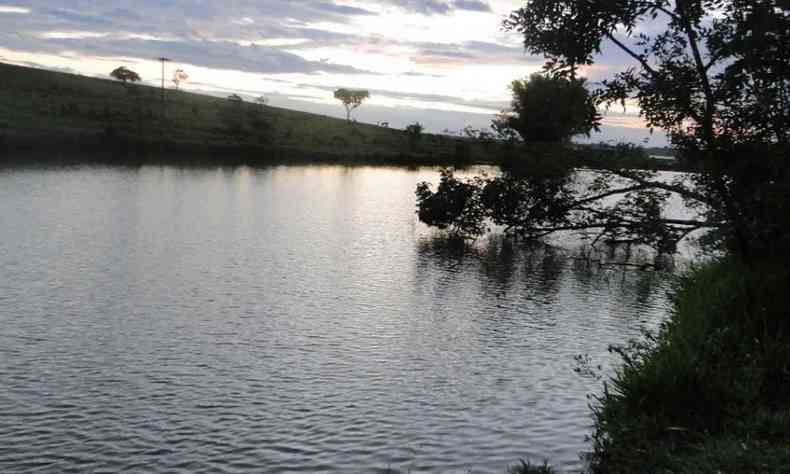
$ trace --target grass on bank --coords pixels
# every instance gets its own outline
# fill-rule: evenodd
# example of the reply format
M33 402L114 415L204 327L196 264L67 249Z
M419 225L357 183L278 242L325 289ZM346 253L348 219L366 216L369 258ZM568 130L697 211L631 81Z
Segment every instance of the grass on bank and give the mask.
M416 165L450 165L520 163L530 156L555 155L573 155L579 166L595 166L608 163L632 168L671 169L674 163L649 159L650 150L596 145L562 146L499 141L488 135L463 137L422 133L417 135L400 130L254 103L167 89L163 100L160 88L0 63L0 157L18 152L43 152L46 157L68 152L83 156L111 154L110 163L122 163L122 156L159 155L179 163L195 161L198 156L209 156L212 162L231 164L253 164L274 161L324 162L334 161Z
M405 155L486 161L492 152L489 145L449 136L424 134L415 140L404 131L270 106L168 89L163 102L161 88L17 66L0 63L0 136L10 143L23 142L42 147L47 141L102 136L117 140L131 140L139 142L163 142L214 147L228 146L258 148L278 148L306 152L353 155Z
M788 316L790 271L773 261L750 266L727 260L698 268L683 278L676 289L673 313L658 335L619 349L625 364L609 384L594 411L596 425L590 470L597 473L790 473L790 320Z

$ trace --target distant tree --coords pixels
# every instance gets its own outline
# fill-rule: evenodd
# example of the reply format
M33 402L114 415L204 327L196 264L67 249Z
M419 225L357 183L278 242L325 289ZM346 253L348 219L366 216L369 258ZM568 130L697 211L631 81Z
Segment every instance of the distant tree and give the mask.
M410 149L415 149L421 137L424 130L424 126L418 122L408 125L405 129L409 142Z
M231 95L227 97L227 100L237 103L243 103L244 101L242 97L240 95L236 94L231 94Z
M512 112L504 115L504 124L517 132L525 142L565 142L575 135L589 135L592 130L598 130L601 117L597 112L594 100L586 88L584 79L568 78L554 75L534 74L529 79L513 81L510 87L512 91Z
M181 84L187 81L189 77L186 72L182 69L177 69L174 73L172 81L178 91Z
M472 125L467 125L463 130L464 135L468 138L480 142L483 146L487 148L496 141L495 134L490 131L482 129L478 129L471 126Z
M270 100L266 97L264 96L260 96L256 98L255 101L259 106L264 107L268 105L269 101Z
M135 72L123 66L117 68L110 73L110 76L124 83L131 82L137 82L141 81L140 76Z
M343 89L339 89L334 92L334 97L342 102L347 112L347 121L351 122L351 112L363 104L363 102L370 97L369 91L365 90Z

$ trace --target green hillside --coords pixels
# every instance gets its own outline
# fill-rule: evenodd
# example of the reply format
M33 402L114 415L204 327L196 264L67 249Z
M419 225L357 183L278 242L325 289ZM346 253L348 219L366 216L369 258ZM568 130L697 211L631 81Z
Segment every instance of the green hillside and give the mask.
M448 163L456 161L489 161L491 150L481 144L446 136L425 134L415 141L402 131L286 109L167 89L163 101L161 89L143 85L125 85L120 82L17 66L0 63L0 147L6 151L39 150L78 151L157 150L214 153L220 150L258 159L273 157L297 157L308 160L343 158L436 163Z

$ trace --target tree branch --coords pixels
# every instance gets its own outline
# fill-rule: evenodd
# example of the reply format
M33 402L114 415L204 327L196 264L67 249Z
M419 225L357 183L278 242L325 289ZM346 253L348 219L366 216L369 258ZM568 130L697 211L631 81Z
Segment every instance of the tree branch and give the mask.
M648 188L644 185L640 184L640 185L633 186L614 190L604 193L597 195L584 198L579 200L574 203L574 207L583 205L592 202L603 199L607 197L623 194L630 192L641 190Z
M682 11L680 2L676 5L677 13L680 17L679 21L682 25L686 33L700 80L702 85L705 98L705 112L702 125L704 130L706 141L711 144L714 137L713 118L715 110L715 100L712 88L707 73L708 69L704 64L699 47L697 33L687 15Z
M615 38L614 34L607 32L606 35L608 39L609 39L630 56L639 62L646 71L655 79L657 79L657 73L642 55L638 54L629 48L623 43Z
M712 205L716 204L715 200L712 198L691 190L683 186L648 180L632 174L625 170L620 170L613 169L605 171L607 172L636 182L648 188L662 189L663 190L672 192L708 205ZM594 172L603 173L601 170L589 170Z
M678 15L670 10L667 9L659 4L657 4L652 7L653 8L662 12L669 16L671 18L676 21L680 21L681 19Z

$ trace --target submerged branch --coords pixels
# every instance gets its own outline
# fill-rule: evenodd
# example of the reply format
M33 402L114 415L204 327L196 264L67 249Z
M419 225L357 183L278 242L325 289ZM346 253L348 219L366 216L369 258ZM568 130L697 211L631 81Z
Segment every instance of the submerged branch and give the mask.
M599 170L589 169L590 172L601 174L610 174L637 182L645 189L658 189L671 192L679 195L685 198L689 198L704 204L711 205L717 204L713 198L692 190L682 185L667 183L646 179L633 172L626 170L609 169L605 170Z

